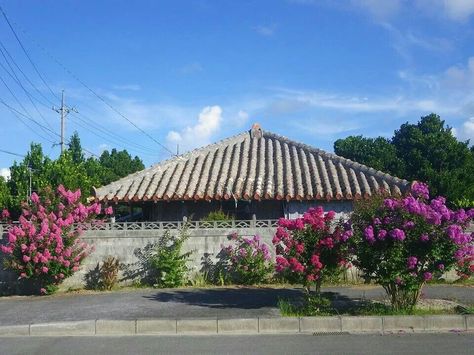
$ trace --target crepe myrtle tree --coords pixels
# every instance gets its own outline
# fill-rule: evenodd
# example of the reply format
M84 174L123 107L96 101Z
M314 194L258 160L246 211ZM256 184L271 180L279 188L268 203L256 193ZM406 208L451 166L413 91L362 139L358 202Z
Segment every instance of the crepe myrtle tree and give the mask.
M1 250L4 254L5 267L17 274L19 279L31 283L38 292L42 294L52 293L57 290L59 284L78 270L81 263L87 255L91 252L92 248L80 239L81 227L101 213L101 204L95 203L86 206L80 202L81 190L71 191L65 189L61 184L55 192L48 188L43 191L41 197L35 193L32 194L28 203L23 203L18 225L12 223L7 233L7 244L1 246ZM11 215L5 209L2 213L2 219L7 220ZM103 211L107 214L112 212L110 207Z
M309 294L310 288L313 284L319 294L322 282L325 278L339 274L348 265L349 251L348 241L352 236L352 230L342 221L335 222L335 211L324 212L323 207L311 208L300 217L296 219L280 219L276 233L272 241L276 249L276 272L289 282L304 285L307 294Z
M469 277L473 271L473 258L474 254L473 235L464 231L474 216L474 209L466 211L462 209L455 211L448 208L444 196L430 199L428 185L415 182L407 196L392 197L377 195L366 201L361 201L356 204L351 220L354 233L352 244L355 257L353 262L364 273L367 278L382 286L389 297L393 310L409 310L414 308L419 298L423 285L428 281L438 278L455 267L461 277Z

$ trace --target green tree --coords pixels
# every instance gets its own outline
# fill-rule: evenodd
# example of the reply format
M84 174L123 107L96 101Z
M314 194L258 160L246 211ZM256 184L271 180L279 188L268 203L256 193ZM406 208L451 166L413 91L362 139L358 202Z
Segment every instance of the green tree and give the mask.
M79 136L77 132L73 132L75 133L72 135L68 144L68 152L69 152L74 163L78 164L83 163L84 163L85 160L84 155Z
M371 138L366 138L360 135L361 136L350 136L344 139L337 140L334 144L334 149L337 154L375 169L390 173L396 176L402 175L404 170L404 161L398 157L395 146L391 144L390 140L383 137Z
M454 136L450 127L435 113L421 118L417 124L405 123L398 129L391 140L380 137L373 139L360 136L341 139L335 142L334 147L335 153L358 162L408 180L415 180L427 182L430 186L434 194L447 196L449 200L454 201L464 198L474 199L474 147L469 148L469 142L460 142Z
M30 190L30 178L31 180L31 190L38 192L51 183L46 179L44 174L46 165L50 162L49 158L44 156L41 144L31 143L29 151L21 162L16 162L10 167L11 177L7 184L11 195L12 208L18 213L21 202L25 200L29 194Z
M11 196L6 179L2 176L0 176L0 211L6 208L9 208L11 204Z
M392 143L400 157L404 160L405 166L404 175L405 179L428 182L434 195L444 195L453 200L468 197L474 198L474 155L468 146L469 142L460 142L454 136L450 127L435 113L421 118L417 124L405 123L395 132Z
M85 165L85 163L77 163L74 159L73 152L66 151L56 160L47 162L44 169L44 176L47 181L49 181L50 185L54 188L62 184L66 189L73 190L81 189L83 194L82 198L84 199L91 195L93 186L98 186L100 183L99 179L93 175L89 175Z
M118 151L116 149L112 149L110 153L107 150L103 152L99 159L100 163L105 170L105 172L102 180L102 184L105 185L133 173L144 169L144 165L141 159L136 156L133 159L131 156L126 150Z

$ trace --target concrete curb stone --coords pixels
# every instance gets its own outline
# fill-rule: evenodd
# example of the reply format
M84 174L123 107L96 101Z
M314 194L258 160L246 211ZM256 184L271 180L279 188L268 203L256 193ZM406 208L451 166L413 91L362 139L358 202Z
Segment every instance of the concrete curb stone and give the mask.
M30 326L28 325L13 325L9 326L0 326L0 337L11 336L28 336L30 331Z
M320 333L360 333L369 332L386 334L400 332L436 332L459 331L474 331L474 315L441 315L437 316L367 316L360 317L352 316L299 317L275 317L223 319L208 318L180 319L96 320L45 323L26 325L9 325L0 326L0 337L17 336L65 336L118 335L122 336L133 335L162 335L185 334L263 334Z
M341 328L343 332L383 332L383 321L382 317L374 316L366 316L362 317L352 316L341 316Z
M217 319L178 319L176 325L178 334L189 333L194 333L216 334L218 330L217 326Z
M425 330L431 331L434 330L466 330L466 317L459 315L447 315L443 316L425 316Z
M30 327L30 336L54 336L61 335L59 336L78 335L95 335L95 320L86 320L84 321L58 322L53 323L31 324Z
M137 324L136 333L146 335L151 334L149 335L156 334L177 334L177 320L169 319L138 319Z
M308 332L312 333L317 332L325 333L326 332L341 332L342 330L341 318L337 316L332 317L330 316L325 316L321 317L300 317L300 332L306 333Z
M259 332L259 323L258 318L251 318L247 319L241 318L243 319L218 319L217 324L218 334L239 334L244 333L251 334L255 334Z
M423 316L383 316L383 332L392 331L392 332L403 331L407 332L424 331L425 329L425 320Z
M106 320L100 319L96 321L96 335L129 335L136 334L136 320Z
M293 318L287 317L289 318L259 318L259 333L299 333L300 331L299 318Z

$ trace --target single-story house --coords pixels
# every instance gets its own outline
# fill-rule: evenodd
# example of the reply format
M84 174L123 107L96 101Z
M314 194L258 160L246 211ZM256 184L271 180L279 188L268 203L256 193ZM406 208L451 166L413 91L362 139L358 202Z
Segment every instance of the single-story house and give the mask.
M392 195L403 194L410 186L409 182L336 155L261 129L258 124L254 124L251 130L172 158L94 190L94 199L109 204L124 204L141 208L143 221L177 221L189 218L200 220L212 211L221 210L237 219L276 219L283 216L290 217L300 214L311 206L322 205L326 210L331 209L339 213L351 212L354 199L366 198L383 190Z

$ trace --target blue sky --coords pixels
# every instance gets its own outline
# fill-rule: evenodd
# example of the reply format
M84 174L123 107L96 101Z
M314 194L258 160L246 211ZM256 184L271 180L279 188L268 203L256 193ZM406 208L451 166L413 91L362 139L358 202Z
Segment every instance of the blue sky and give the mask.
M256 121L265 129L331 151L334 140L350 135L389 136L405 121L416 122L420 116L434 112L440 114L454 130L459 139L474 139L474 0L346 0L198 1L8 1L1 3L20 39L43 78L56 95L65 90L67 104L76 108L81 114L70 114L67 119L67 135L77 130L86 149L96 154L113 146L138 155L149 165L169 156L168 152L103 103L79 82L85 84L157 141L175 151L178 143L182 152L246 130ZM0 76L8 86L0 82L0 99L23 114L24 125L6 106L0 104L0 149L22 154L26 152L31 141L42 143L46 154L56 158L60 148L52 144L60 139L49 130L59 133L59 116L48 107L59 102L36 73L4 20L0 16L0 40L31 82L27 81L10 61L28 94L15 81L4 59L0 55ZM0 168L7 168L17 158L0 152ZM29 118L48 128L42 128Z

